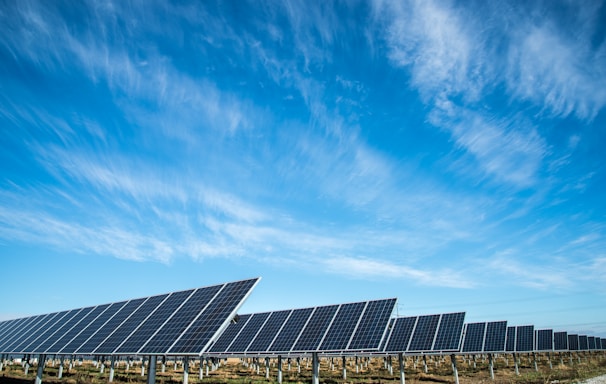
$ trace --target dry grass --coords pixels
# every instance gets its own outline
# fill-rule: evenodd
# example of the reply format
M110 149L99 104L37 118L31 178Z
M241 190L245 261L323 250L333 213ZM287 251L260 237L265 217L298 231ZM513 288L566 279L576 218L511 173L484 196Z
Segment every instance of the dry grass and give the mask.
M606 354L602 353L581 355L580 362L575 355L572 365L567 356L561 365L558 357L551 369L546 355L538 356L538 372L534 368L534 364L530 356L521 356L519 364L519 376L515 372L512 356L495 358L495 381L491 380L487 361L479 358L474 361L458 356L457 361L460 384L478 383L503 384L507 383L524 384L535 384L571 383L590 377L606 374ZM397 359L393 359L393 374L386 368L383 358L360 359L357 373L354 358L347 360L347 379L343 381L342 374L341 358L334 358L334 367L328 359L322 359L320 367L320 382L328 384L342 384L399 383L399 370ZM275 360L271 361L269 380L265 376L266 370L263 359L258 373L251 363L247 367L237 359L227 359L218 369L199 379L199 365L192 361L189 373L189 382L193 384L207 383L228 384L264 384L277 381L277 365ZM432 357L427 358L427 373L424 372L423 360L409 357L406 360L405 378L407 383L454 383L450 358ZM103 373L88 360L81 365L76 366L69 373L65 368L62 379L58 379L58 368L47 365L44 371L43 383L56 384L104 384L108 382L109 372L107 367ZM283 383L311 383L311 363L302 358L300 373L294 358L289 371L287 360L283 359ZM0 383L17 384L33 383L37 367L31 367L27 376L20 364L8 365L0 374ZM139 384L146 382L146 377L141 375L140 364L133 366L127 371L123 361L115 369L114 382ZM156 374L156 382L163 384L175 384L183 382L183 369L180 364L176 368L169 362L166 372L162 373L159 365Z

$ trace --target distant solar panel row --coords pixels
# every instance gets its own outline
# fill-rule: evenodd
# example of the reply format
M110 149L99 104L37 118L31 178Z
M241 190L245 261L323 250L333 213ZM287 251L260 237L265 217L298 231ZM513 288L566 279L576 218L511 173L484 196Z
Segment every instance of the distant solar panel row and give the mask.
M83 355L102 354L107 355L122 354L197 355L204 351L239 308L259 279L252 279L242 281L176 292L144 298L6 321L0 323L0 353L17 354L74 354Z
M473 323L465 324L463 344L461 351L467 353L491 353L504 352L505 348L507 327L507 321L499 321L497 322L491 322Z
M397 299L382 300L271 312L241 315L231 324L210 349L210 354L267 354L313 352L369 351L377 350L384 335Z
M422 353L436 352L458 351L459 349L465 314L464 312L436 315L430 315L411 317L402 317L394 319L390 324L390 331L382 349L385 352Z

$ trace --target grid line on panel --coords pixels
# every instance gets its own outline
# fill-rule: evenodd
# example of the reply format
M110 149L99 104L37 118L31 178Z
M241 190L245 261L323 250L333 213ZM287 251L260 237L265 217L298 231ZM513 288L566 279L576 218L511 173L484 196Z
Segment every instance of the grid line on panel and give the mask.
M161 294L163 295L152 296L144 299L144 301L131 312L120 324L94 351L95 354L112 354L135 330L147 317L169 294Z
M390 352L403 352L407 351L418 317L414 316L415 317L406 317L396 318L387 343L383 350Z
M36 316L36 318L31 322L23 327L23 329L8 342L5 348L7 352L18 353L18 347L34 333L39 329L41 325L46 323L48 321L48 317L52 314L48 313L43 315Z
M431 349L437 329L440 315L426 315L424 316L419 316L417 323L408 351L413 352L431 351Z
M12 344L9 348L13 353L21 353L23 349L39 336L40 333L44 331L44 326L54 319L59 313L52 313L48 314L42 315L42 318L29 328L27 332L14 342Z
M299 338L293 348L293 351L316 351L328 325L329 324L338 308L338 305L329 305L331 306L316 307L316 309L303 330Z
M41 351L45 351L46 347L54 342L55 339L61 335L60 330L67 320L68 321L75 316L78 310L72 310L70 311L64 311L62 316L55 322L50 326L46 327L46 331L26 348L26 353L32 353Z
M48 321L44 326L38 328L37 332L36 330L37 337L30 339L30 343L25 346L20 346L21 352L26 353L34 353L39 351L38 345L43 342L49 337L53 334L56 327L62 323L63 319L70 311L63 311L56 314L53 319Z
M483 352L504 352L506 348L507 321L496 321L494 322L488 322L486 328L486 334L483 348Z
M458 313L451 313L442 315L434 343L432 349L434 351L458 351L460 346L461 337L465 316L465 312L460 312Z
M378 349L382 340L386 333L388 324L393 312L393 309L396 303L396 298L390 299L369 301L362 315L359 323L352 338L347 347L348 350L374 350Z
M486 323L482 322L483 323L471 323L465 324L465 330L463 344L462 348L462 352L483 352L483 345L485 337Z
M25 338L21 339L21 343L18 344L13 347L15 353L25 353L29 352L28 347L33 344L45 333L47 329L53 326L65 316L66 312L56 312L48 315L44 323L39 323Z
M329 330L322 341L319 349L323 351L330 351L345 350L355 330L357 324L365 307L365 303L354 303L350 304L342 304L331 325Z
M156 333L141 349L138 353L161 353L166 352L177 339L182 335L189 324L191 324L198 314L205 309L208 304L221 288L221 286L210 286L212 287L201 288L195 291L179 308L170 319L168 319Z
M303 329L313 314L315 308L306 308L302 309L295 309L292 313L269 348L271 352L290 352L297 341Z
M256 335L246 350L248 352L267 352L275 336L288 317L291 311L289 309L284 311L272 312L267 320Z
M257 283L259 278L225 284L204 308L188 326L175 342L171 346L167 352L178 354L178 353L189 354L200 354L208 348L218 335L220 331L227 327L230 320Z
M72 354L87 340L98 330L100 326L106 322L106 320L114 315L117 309L120 309L123 303L116 303L119 305L114 305L114 303L110 304L93 320L84 325L84 327L65 347L61 349L60 353L65 354Z
M246 314L235 317L227 328L212 346L209 352L222 353L226 353L231 345L236 339L241 331L245 328L246 324L252 316L251 314Z

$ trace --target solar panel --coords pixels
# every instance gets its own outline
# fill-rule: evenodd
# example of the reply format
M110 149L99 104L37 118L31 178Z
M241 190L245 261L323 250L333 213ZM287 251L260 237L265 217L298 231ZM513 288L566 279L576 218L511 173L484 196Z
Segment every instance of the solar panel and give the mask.
M340 306L338 312L331 325L329 330L326 334L319 349L325 351L337 351L346 349L362 313L366 307L366 303L360 303L346 304Z
M276 335L292 311L288 310L286 311L272 312L270 316L247 349L247 351L254 351L263 352L268 351L271 344L276 336Z
M516 335L516 349L515 347L516 352L530 352L534 350L534 326L529 325L527 326L517 326Z
M515 352L516 332L516 327L514 326L509 326L507 327L506 350L508 352Z
M589 349L588 344L588 337L585 335L580 335L578 336L579 342L579 350L587 350Z
M322 339L327 330L329 325L333 318L338 308L338 305L330 305L332 306L317 307L311 317L293 348L292 351L313 351L317 350Z
M0 353L87 354L138 354L143 352L147 354L199 354L220 334L259 279L252 279L243 281L132 300L17 319L0 322Z
M484 345L484 353L496 353L505 351L506 338L507 326L507 321L497 321L493 322L489 322L487 323L485 340Z
M602 338L601 341L601 348L602 350L606 350L606 338Z
M425 316L420 316L418 320L409 346L408 351L414 352L431 351L440 318L440 315L427 315Z
M462 352L471 353L471 352L478 353L482 353L484 346L484 340L486 328L487 323L483 322L481 323L470 323L465 325L464 338Z
M248 320L253 316L249 314L236 316L233 320L230 325L221 335L215 343L210 349L210 352L220 352L227 351L232 342L236 339L238 335L245 326Z
M390 333L389 338L384 350L388 352L403 352L407 351L414 328L417 321L418 317L415 316L411 317L404 317L395 319Z
M294 310L282 328L269 349L273 352L289 352L292 348L293 344L295 343L303 328L307 323L313 312L314 308L307 308L301 309Z
M261 313L253 314L246 324L244 328L230 346L228 351L232 353L244 353L248 348L254 337L257 335L265 321L269 318L270 312ZM232 323L232 327L234 326Z
M535 330L536 338L536 351L546 352L553 351L554 347L553 346L553 330L549 329L545 329L541 330Z
M579 336L575 334L569 334L568 337L568 342L569 350L571 351L575 351L579 350Z
M596 346L595 337L591 336L588 336L588 349L591 350L595 350L596 348Z
M375 350L379 348L381 341L385 335L388 323L391 317L397 300L394 298L391 299L370 301L367 306L360 320L356 330L346 350Z
M559 351L567 351L568 349L568 337L567 332L554 332L554 350Z
M459 351L465 315L464 311L458 313L442 314L440 319L439 326L435 341L432 348L433 351Z

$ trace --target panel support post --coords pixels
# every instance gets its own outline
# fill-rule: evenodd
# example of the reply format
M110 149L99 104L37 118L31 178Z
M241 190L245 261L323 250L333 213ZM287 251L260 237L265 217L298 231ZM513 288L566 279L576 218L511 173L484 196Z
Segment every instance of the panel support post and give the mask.
M161 368L161 372L164 373L165 373L166 369L166 356L163 356L162 359L161 364L162 362Z
M0 357L0 373L3 369L4 365L4 358L5 360L4 354L1 354Z
M427 360L427 356L425 355L423 355L423 369L425 374L429 373L428 372Z
M319 353L316 352L312 353L312 384L319 384L319 361L318 354Z
M60 363L59 365L57 378L60 379L62 378L63 372L64 366L63 368L64 362L64 356L60 356Z
M113 382L115 373L115 356L113 355L111 356L110 357L110 369L108 382Z
M265 357L265 378L268 379L269 379L270 369L270 361L269 357Z
M456 355L454 354L452 354L450 355L452 364L453 374L455 380L455 384L459 384L458 369L457 371Z
M27 376L29 372L30 364L30 357L28 356L25 358L24 371L25 376Z
M488 354L489 364L490 375L492 380L494 381L494 367L493 356L492 354Z
M347 373L346 358L344 355L342 358L342 376L343 380L346 380L347 378Z
M183 384L188 384L189 372L189 360L188 356L185 356L183 360Z
M551 353L550 352L548 354L547 353L548 361L550 369L551 371L553 368L553 366L551 357Z
M46 359L46 355L42 354L38 356L38 364L37 373L35 381L35 384L42 384L42 377L45 363Z
M279 355L277 358L278 379L278 383L281 384L282 384L282 357Z
M202 380L204 376L204 361L202 357L200 357L199 362L199 380Z
M149 358L149 363L147 379L147 384L155 384L156 375L157 357L156 355L151 355Z
M538 372L538 367L537 362L536 355L533 351L532 355L533 359L533 364L536 372Z
M398 354L398 358L400 373L400 382L401 384L405 384L405 364L402 351L399 353Z
M515 374L518 375L519 375L518 358L517 354L515 353L514 352L513 357L515 368Z

